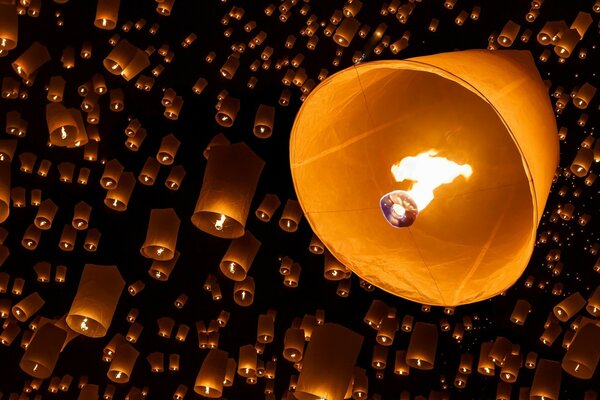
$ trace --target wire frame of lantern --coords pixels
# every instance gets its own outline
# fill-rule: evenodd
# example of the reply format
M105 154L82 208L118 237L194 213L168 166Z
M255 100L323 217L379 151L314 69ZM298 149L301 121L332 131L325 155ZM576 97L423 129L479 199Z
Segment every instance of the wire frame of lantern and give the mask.
M255 155L247 145L243 143L215 146L211 148L200 194L192 218L192 223L201 230L218 237L229 238L241 237L245 232L244 228L254 192L265 162Z
M128 343L121 343L117 348L110 365L107 376L110 380L116 383L125 383L129 382L134 366L139 355L139 352Z
M12 308L12 314L17 320L21 322L25 322L41 309L45 303L42 297L36 291L23 299L16 304Z
M236 281L234 285L233 291L233 295L235 303L241 306L245 307L250 306L253 302L254 298L255 286L254 280L251 276L247 276L243 281Z
M243 237L233 239L228 249L220 263L220 269L223 274L230 279L236 281L241 281L245 279L247 274L258 251L261 243L253 236L251 232L246 231Z
M127 210L129 200L135 186L136 181L132 173L128 172L124 172L119 179L117 186L107 192L104 202L105 205L113 210L122 212Z
M253 131L255 136L259 138L264 139L269 138L272 134L274 121L275 111L275 107L261 104L257 110L255 118Z
M105 336L111 321L125 283L116 266L106 266L90 264L86 264L82 274L78 289L66 319L67 325L73 330L85 336L92 337L101 337Z
M20 368L29 375L39 379L46 379L50 377L52 373L60 355L61 349L66 338L67 334L64 330L50 323L47 323L36 330L19 364Z

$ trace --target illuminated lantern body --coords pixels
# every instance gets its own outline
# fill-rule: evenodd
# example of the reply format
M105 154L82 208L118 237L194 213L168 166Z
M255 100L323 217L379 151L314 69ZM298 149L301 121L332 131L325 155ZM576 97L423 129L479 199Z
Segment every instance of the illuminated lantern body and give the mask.
M97 4L96 16L95 18L94 25L100 29L111 30L115 28L117 23L120 3L120 0L99 0Z
M555 121L545 87L529 54L525 52L473 50L422 57L403 61L382 61L360 64L333 75L316 88L305 101L296 118L290 141L290 158L292 174L298 199L314 232L336 258L363 279L391 293L419 303L444 306L470 303L489 298L503 291L517 280L528 262L534 245L536 228L544 208L558 159L558 144ZM449 169L456 173L432 185L431 178L445 175Z
M194 386L194 391L204 397L213 398L220 398L222 394L223 390L224 379L227 371L228 355L226 351L215 349L211 349L206 356L198 373Z
M90 337L103 337L106 333L109 327L121 293L125 284L116 266L106 266L86 264L82 274L78 289L66 319L68 326L75 331L83 335Z
M302 362L302 368L293 397L298 400L331 399L343 399L353 375L355 364L363 341L363 337L344 327L330 322L321 326L315 327Z
M9 3L7 4L0 4L0 51L8 51L13 49L16 47L18 39L18 17L15 6Z
M201 190L192 218L192 223L203 231L222 238L237 238L244 235L244 228L252 200L264 162L243 142L230 145L221 145L211 147Z
M148 258L161 261L169 261L174 257L180 221L174 210L171 208L167 209L153 209L151 212L146 239L140 250L141 254Z
M10 169L10 161L0 161L0 223L4 222L8 218L10 211L10 190L11 186L10 181L11 176Z
M257 253L261 243L248 231L246 231L245 235L232 241L220 264L220 268L223 274L234 281L243 281L246 277L246 275L251 266L253 260Z
M47 323L37 329L23 356L19 365L23 371L36 378L45 379L50 377L59 357L61 349L66 338L67 334L64 330L50 323Z

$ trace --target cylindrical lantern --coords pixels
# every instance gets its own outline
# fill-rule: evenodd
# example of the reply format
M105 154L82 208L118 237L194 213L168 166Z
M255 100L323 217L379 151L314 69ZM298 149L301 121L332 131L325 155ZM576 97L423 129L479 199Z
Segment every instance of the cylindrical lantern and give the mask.
M156 156L157 161L164 165L171 165L173 162L177 151L181 142L172 134L163 137L159 150Z
M180 221L174 209L171 208L167 209L155 209L151 210L150 218L146 238L140 250L141 254L148 258L161 261L166 261L170 260L174 257Z
M257 110L255 118L253 131L255 136L259 138L264 139L269 138L272 134L273 127L274 121L275 109L273 106L269 106L261 104Z
M105 336L111 321L125 283L116 266L106 266L90 264L86 264L82 274L78 289L66 319L69 328L83 335L90 337L101 337Z
M263 200L255 212L255 214L261 221L265 222L269 222L272 217L274 213L280 205L281 203L277 195L273 194L266 194Z
M139 182L146 186L152 186L156 179L160 170L160 163L156 159L152 157L148 157L142 168L138 177Z
M274 323L275 321L272 315L266 314L259 315L257 330L257 342L266 344L273 342L274 332Z
M338 27L333 35L334 42L340 46L344 47L348 47L354 36L358 31L360 27L360 22L352 17L346 17Z
M575 292L555 306L553 310L555 316L562 322L566 322L582 309L586 304L586 302L579 292Z
M180 254L177 250L176 250L172 259L167 261L163 261L154 259L152 264L148 272L150 276L157 280L162 281L167 281L170 275L176 264Z
M305 340L304 330L296 328L290 328L286 330L284 338L284 344L283 357L287 360L291 362L300 362L303 356Z
M327 251L325 252L324 267L324 275L325 279L332 281L338 281L347 278L347 271L346 267L342 264L332 255Z
M479 359L478 361L477 372L485 376L493 376L495 372L495 364L489 356L489 354L495 342L483 342L480 347Z
M545 359L541 359L536 369L530 391L530 400L555 400L559 399L561 380L561 364L558 362Z
M264 162L244 143L236 144L216 146L211 148L199 197L192 218L192 223L201 230L218 237L229 238L243 237L245 224L251 203Z
M432 324L417 322L412 332L406 356L406 361L408 365L414 368L424 370L431 370L434 366L438 335L436 326Z
M288 199L285 206L280 219L279 224L280 228L287 232L294 232L298 229L298 225L303 215L302 209L298 201L290 199Z
M18 321L23 322L27 321L31 317L41 309L45 303L42 297L36 291L20 301L12 307L12 314Z
M218 124L224 127L230 127L232 126L239 111L240 107L240 100L229 96L222 100L222 101L218 111L215 116L215 119Z
M220 269L223 274L234 281L243 281L246 277L246 275L257 253L261 243L247 230L243 237L241 237L233 240L220 263Z
M510 321L518 325L523 325L527 317L531 310L531 305L525 300L519 299L516 303L512 313L510 317Z
M95 26L101 29L110 30L115 29L117 23L119 11L120 4L120 0L99 0L97 4L96 15L94 23Z
M315 328L302 362L302 369L300 373L294 397L299 400L312 400L316 398L329 399L342 399L347 391L349 383L352 378L356 361L363 341L363 337L344 327L330 322ZM323 368L327 368L328 372L327 379L323 379Z
M110 365L107 376L110 380L116 383L125 383L129 382L133 368L140 353L128 343L122 343L116 347L116 351Z
M555 120L545 87L528 52L471 50L416 58L405 61L382 61L358 64L334 75L313 90L296 116L290 140L290 162L296 193L313 231L337 259L352 271L388 292L416 302L437 305L456 305L475 302L495 296L514 283L527 265L535 240L535 234L558 163L558 143ZM511 82L509 93L496 89ZM483 141L479 135L482 130L490 133ZM489 178L499 174L503 177L499 182Z
M75 205L74 213L72 221L72 225L74 229L80 230L84 230L88 228L89 220L92 208L92 207L82 201Z
M600 326L590 322L578 329L576 334L567 351L562 361L562 369L571 375L580 379L591 379L595 372L600 360L600 346L596 343L600 337Z
M254 279L248 275L243 281L236 281L234 285L234 292L233 290L234 301L239 305L244 307L249 306L253 303L255 287Z
M19 365L22 370L33 377L40 379L46 379L50 377L58 360L63 344L65 341L67 334L64 330L50 323L46 323L36 330L21 360Z
M11 64L15 72L21 77L25 79L29 78L43 65L51 59L48 49L37 41L32 43L28 49L26 50Z
M239 353L237 371L238 374L243 377L248 377L256 375L257 361L257 353L255 349L252 345L245 345L239 348Z
M204 397L213 398L220 398L222 394L225 376L227 371L228 355L226 351L216 349L212 349L207 354L201 366L194 385L194 391Z
M127 210L129 200L135 186L136 180L132 172L124 172L119 179L117 187L108 191L104 200L104 204L111 209L122 212Z

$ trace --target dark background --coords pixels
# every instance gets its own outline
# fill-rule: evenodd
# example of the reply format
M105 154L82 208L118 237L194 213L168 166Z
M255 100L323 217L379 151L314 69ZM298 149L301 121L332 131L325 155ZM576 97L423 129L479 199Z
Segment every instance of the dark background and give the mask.
M419 305L377 290L368 293L359 287L359 279L354 275L349 299L336 296L336 284L323 279L323 257L307 252L312 231L304 219L296 233L284 233L277 224L284 202L295 197L288 162L288 140L294 117L301 104L296 86L288 108L276 104L283 87L281 79L288 67L274 70L275 60L302 52L306 57L302 66L314 80L322 67L332 72L351 66L354 50L368 51L368 41L357 36L344 52L339 68L331 65L337 46L319 30L320 39L315 52L305 49L307 38L299 34L308 16L299 15L300 1L286 24L263 13L268 1L177 0L170 18L155 13L156 2L122 0L118 26L114 31L101 31L93 26L96 1L72 1L62 5L44 0L39 18L20 16L18 47L0 61L0 74L17 78L9 65L35 40L47 46L53 59L40 69L26 100L0 100L0 126L7 111L18 110L29 123L26 137L21 139L12 166L12 187L39 188L60 207L50 232L45 231L36 251L25 250L19 243L37 211L35 207L11 208L10 218L1 225L10 232L5 243L12 253L0 270L26 280L23 297L37 290L47 302L40 314L57 318L68 312L85 263L117 265L128 285L142 278L147 287L135 297L123 294L107 336L97 340L79 336L63 351L53 375L72 374L75 378L68 394L51 395L42 384L43 398L78 398L77 380L84 375L104 389L108 364L101 361L102 350L115 333L126 334L130 324L124 319L131 308L138 308L144 330L135 347L140 352L130 384L117 385L116 399L123 398L132 386L149 388L149 399L169 399L180 383L189 386L187 398L199 398L193 391L194 380L207 350L199 350L194 323L202 319L207 324L224 309L232 313L228 325L221 330L219 346L237 359L238 347L255 342L257 317L271 308L277 310L275 342L267 346L263 361L277 354L276 396L281 398L295 369L281 356L284 333L294 318L325 309L326 321L337 322L366 336L358 364L369 372L369 394L379 393L385 399L397 399L401 391L428 396L431 390L442 390L444 376L452 398L494 398L499 378L470 374L466 389L456 390L452 384L462 352L478 356L480 343L503 336L520 345L522 354L535 350L541 358L562 360L562 334L550 348L539 341L547 315L563 297L578 291L587 299L600 280L592 268L597 257L588 253L591 245L598 242L599 186L585 187L582 178L557 176L539 229L561 234L560 241L537 245L528 267L520 280L502 296L458 308L454 316L446 316L438 306L429 313L421 313ZM394 56L387 49L380 57L368 52L366 60L413 57L448 51L487 47L489 34L500 31L509 18L534 32L528 44L517 40L512 48L531 50L543 79L551 80L551 94L558 85L568 92L587 81L598 87L598 14L592 13L593 1L546 0L536 21L528 24L523 18L530 7L529 1L459 0L453 10L444 9L442 0L418 2L407 24L401 25L393 15L380 16L382 1L366 1L356 19L374 28L381 22L387 23L392 43L408 29L411 33L409 48ZM249 273L256 281L256 297L252 307L241 308L232 301L232 282L220 274L218 265L230 242L199 231L190 221L198 195L206 162L201 153L214 135L222 131L233 142L245 141L265 162L246 227L263 243ZM413 315L416 321L436 323L444 316L454 325L466 315L474 318L474 329L458 344L449 333L440 332L434 371L411 370L409 378L393 375L393 354L407 347L410 335L398 331L390 351L384 380L376 380L370 361L376 332L361 321L373 299L381 299L398 310L398 316ZM109 89L120 87L126 92L125 111L117 114L108 110L108 95L101 96L100 148L97 162L83 161L83 149L47 148L48 133L45 118L45 86L52 75L61 75L67 80L64 105L78 108L82 99L75 90L97 72L103 73ZM163 167L153 187L136 184L127 213L114 212L103 205L105 193L98 182L104 168L100 161L116 158L137 177L147 157L156 155L162 137L173 132L182 142L174 165L183 165L187 172L180 190L173 192L163 186L171 167ZM168 44L176 55L169 65L155 52L150 58L152 67L162 63L166 68L149 93L136 90L133 83L107 73L101 62L111 49L108 40L115 32L142 49ZM151 209L173 207L182 221L176 249L182 254L168 282L156 282L146 273L152 262L140 255ZM589 56L583 61L575 54L561 65L554 54L546 64L537 59L543 50L534 37L546 21L564 19L569 25L579 11L590 12L595 20L577 49L586 48ZM103 232L97 253L82 250L84 234L79 234L74 252L63 252L57 246L63 226L71 221L74 205L83 200L93 206L90 226ZM568 140L561 142L561 169L568 169L580 145L598 123L598 94L586 111L590 119L583 129L576 123L582 111L570 104L557 119L557 125L568 127ZM17 367L23 353L18 336L11 347L0 346L0 393L20 393L30 378ZM261 29L269 34L263 45L241 54L241 66L231 81L218 74L234 43L247 42ZM232 128L222 128L214 120L216 96L224 88L243 105ZM264 141L251 133L258 104L276 105L274 136ZM562 373L561 399L582 398L585 390L600 390L600 372L590 380L580 380ZM144 357L156 351L181 354L181 371L152 374ZM68 267L66 284L38 283L32 266L41 260ZM59 183L56 165L66 160L77 164L75 178L81 166L92 169L88 185ZM125 149L124 129L130 116L140 120L149 133L138 153ZM257 399L264 397L264 378L251 386L238 376L232 388L225 389L224 398ZM280 257L288 255L303 266L299 288L286 288L278 271ZM186 100L177 122L165 119L160 102L164 88L172 88ZM283 204L269 224L262 223L252 214L266 193L277 193ZM510 323L509 316L517 299L527 299L533 310L523 328ZM335 9L342 9L344 1L312 0L309 13L327 21ZM272 68L252 73L248 68L267 44L275 49ZM220 19L235 5L246 9L244 19L229 21L235 32L227 39ZM563 273L554 277L544 258L551 248L562 249ZM572 221L549 222L550 213L569 201L577 208ZM201 285L210 273L217 275L224 299L216 303ZM39 156L33 175L19 172L18 154L28 151ZM164 315L177 320L172 339L158 337L156 320ZM63 70L60 57L65 46L74 46L77 55L75 69ZM457 26L453 20L463 9L470 13L475 4L481 7L480 19ZM531 385L534 371L522 368L512 393ZM77 56L84 40L93 43L93 57L86 61ZM186 343L173 339L179 323L191 326ZM199 97L190 90L199 76L208 79L209 85ZM35 173L41 159L53 161L50 173L44 179ZM144 29L122 32L122 23L146 19ZM199 37L187 50L179 44L192 31ZM183 292L190 298L181 311L172 303ZM592 214L591 222L583 228L577 222L578 215ZM289 33L298 37L291 51L283 46ZM564 284L564 294L556 297L551 292L556 281ZM251 19L257 21L257 29L247 34L242 26ZM441 20L436 33L426 30L432 17ZM536 278L534 288L526 289L523 283L530 274ZM218 54L212 65L204 61L209 50ZM245 86L250 76L258 77L254 91ZM161 24L156 36L147 31L153 22ZM56 11L65 20L62 27L56 26ZM556 194L563 185L569 189L565 198ZM578 199L571 195L578 186L584 190ZM20 300L8 292L3 297Z

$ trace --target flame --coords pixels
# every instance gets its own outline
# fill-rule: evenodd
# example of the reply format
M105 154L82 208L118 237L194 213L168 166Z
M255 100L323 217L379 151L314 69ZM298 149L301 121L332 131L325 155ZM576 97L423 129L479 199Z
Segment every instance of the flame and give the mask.
M226 216L222 214L219 219L215 222L214 227L215 225L215 229L220 231L223 230L223 225L225 221L226 217Z
M403 158L399 163L395 164L391 167L391 171L396 181L401 182L405 180L409 180L414 181L413 187L407 192L417 205L419 211L425 209L430 202L434 199L434 195L433 191L440 185L450 183L461 174L465 179L470 177L472 173L472 167L467 164L461 165L442 157L434 157L438 153L434 150L430 150L419 154ZM402 215L402 211L396 207L398 212Z

